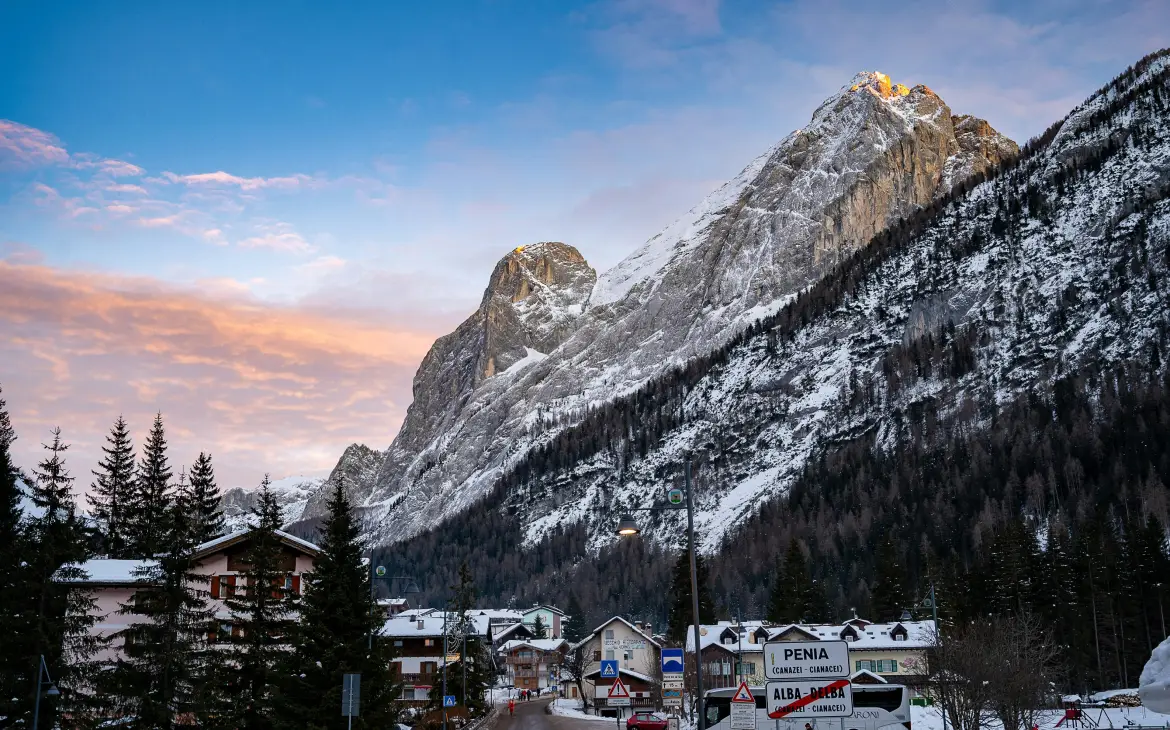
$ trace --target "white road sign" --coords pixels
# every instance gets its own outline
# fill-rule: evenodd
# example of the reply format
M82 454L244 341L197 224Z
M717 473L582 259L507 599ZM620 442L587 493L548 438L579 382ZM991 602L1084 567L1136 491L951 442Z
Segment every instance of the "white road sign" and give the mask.
M771 681L766 684L768 717L774 719L788 719L830 717L847 717L853 715L853 701L850 681L846 679L824 679L814 680Z
M663 689L672 690L680 690L684 689L684 685L683 681L679 680L677 681L663 681L662 685Z
M846 678L850 675L849 668L848 644L844 641L809 641L805 642L770 642L763 645L765 675L769 680L790 679Z
M730 730L756 730L756 702L745 681L741 683L730 703Z

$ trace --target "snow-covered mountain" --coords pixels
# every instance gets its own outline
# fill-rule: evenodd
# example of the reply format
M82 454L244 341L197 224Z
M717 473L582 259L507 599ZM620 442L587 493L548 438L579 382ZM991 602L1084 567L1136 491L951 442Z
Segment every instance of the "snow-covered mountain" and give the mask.
M269 488L281 507L283 520L285 525L301 520L310 497L319 492L325 482L323 478L294 475L270 482ZM233 487L223 492L221 502L227 528L231 531L244 527L253 519L252 512L256 505L259 492L258 488Z
M1018 149L981 120L957 116L926 86L907 88L878 73L861 73L818 108L808 126L789 135L684 216L597 280L584 300L580 295L581 276L549 286L561 302L550 319L562 324L547 347L523 344L510 350L524 368L484 367L491 359L491 338L470 338L468 324L437 342L415 377L415 402L373 480L351 486L356 503L362 506L367 535L379 542L402 540L474 505L532 449L538 448L603 404L627 396L652 379L722 345L755 320L772 313L872 239L889 224L946 194L955 182L988 170ZM434 376L438 362L459 376ZM494 275L484 303L493 298ZM468 323L485 317L484 306ZM501 311L524 301L513 298Z

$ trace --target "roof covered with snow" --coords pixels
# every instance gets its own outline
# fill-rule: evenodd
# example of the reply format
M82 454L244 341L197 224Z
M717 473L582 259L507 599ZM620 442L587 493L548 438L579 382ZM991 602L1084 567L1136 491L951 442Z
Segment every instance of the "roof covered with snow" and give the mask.
M526 647L541 651L550 652L558 651L563 648L568 646L567 640L561 639L532 639L530 640L514 640L505 642L499 649L499 653L509 653L514 650Z
M850 640L850 651L898 648L925 648L933 645L933 621L912 621L881 623L851 621L843 624L795 624L767 627L768 641L774 641L785 635L792 639L813 640ZM764 643L752 640L760 637L761 622L745 622L737 626L729 622L722 622L718 624L700 626L701 644L704 650L714 644L736 651L761 651ZM688 629L686 651L694 652L693 629Z
M196 546L194 551L196 555L212 552L227 545L241 540L246 537L251 529L239 529L226 534ZM321 549L318 545L297 537L282 530L276 530L276 534L287 544L313 554L319 554Z
M78 566L86 577L78 576L74 577L67 575L61 577L61 581L90 584L131 584L142 582L140 576L143 571L156 565L156 561L150 560L104 559L93 559L82 563Z

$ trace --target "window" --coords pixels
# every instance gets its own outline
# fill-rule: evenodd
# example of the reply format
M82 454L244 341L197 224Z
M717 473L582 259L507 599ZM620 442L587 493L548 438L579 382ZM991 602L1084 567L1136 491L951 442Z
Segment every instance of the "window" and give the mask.
M628 662L628 661L632 659L632 653L629 651L623 651L623 660Z
M399 639L400 640L394 640L393 645L395 647L402 647L403 645L403 641Z
M614 638L614 630L610 629L605 631L605 636L603 637L607 640L613 640Z
M602 659L602 652L599 650L595 650L594 653L594 661L601 661Z
M856 663L856 671L874 671L874 662L871 660L857 660Z
M906 634L898 633L893 636L894 641L906 641L907 637Z
M615 650L605 650L605 656L606 660L615 660Z
M424 646L427 647L433 647L434 645L434 639L429 638L424 640Z

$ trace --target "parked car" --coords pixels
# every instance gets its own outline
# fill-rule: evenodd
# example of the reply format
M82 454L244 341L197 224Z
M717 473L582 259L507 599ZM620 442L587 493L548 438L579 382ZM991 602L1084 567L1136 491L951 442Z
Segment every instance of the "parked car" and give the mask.
M668 721L666 717L657 713L641 711L635 713L627 719L627 730L666 730L668 725Z

